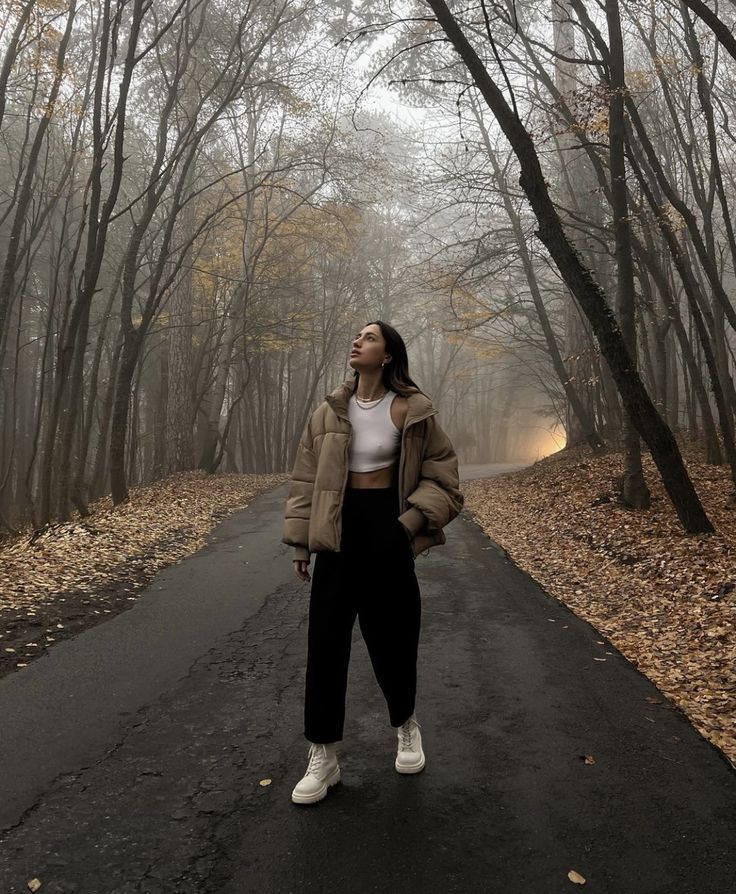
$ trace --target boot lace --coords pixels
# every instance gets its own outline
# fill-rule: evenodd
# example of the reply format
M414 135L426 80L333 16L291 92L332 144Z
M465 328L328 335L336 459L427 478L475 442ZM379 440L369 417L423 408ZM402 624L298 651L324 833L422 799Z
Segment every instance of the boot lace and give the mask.
M310 750L309 762L307 770L307 774L312 773L317 771L322 763L327 758L327 750L324 744L313 744Z
M403 724L399 729L400 741L400 746L401 750L412 750L412 724L414 724L418 727L421 725L415 720L411 718Z

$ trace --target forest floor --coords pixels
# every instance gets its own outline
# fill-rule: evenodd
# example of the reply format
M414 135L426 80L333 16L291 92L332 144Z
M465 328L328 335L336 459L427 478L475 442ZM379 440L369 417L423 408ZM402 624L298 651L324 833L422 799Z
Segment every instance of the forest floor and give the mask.
M592 625L689 717L694 726L736 765L736 513L724 507L732 488L727 468L707 466L698 445L680 443L687 467L717 533L710 535L685 536L648 452L643 457L646 479L652 492L651 509L634 512L617 503L615 479L621 468L621 455L615 451L594 458L586 446L562 451L521 470L461 483L466 508L492 540L502 546L512 560L551 594ZM129 608L161 569L183 560L205 544L213 528L224 517L248 504L255 496L287 482L289 475L215 475L193 472L174 475L149 485L130 488L130 501L114 508L108 496L90 505L90 516L25 534L0 548L0 676L26 666L52 645Z
M634 512L618 502L616 479L622 468L622 454L613 451L595 458L586 446L562 451L521 470L491 478L467 480L461 484L466 507L490 538L549 593L598 630L673 703L687 715L700 734L721 749L736 769L736 512L725 507L733 488L727 467L706 466L700 446L677 440L688 470L716 533L709 535L685 535L649 452L643 455L644 474L651 492L651 509Z

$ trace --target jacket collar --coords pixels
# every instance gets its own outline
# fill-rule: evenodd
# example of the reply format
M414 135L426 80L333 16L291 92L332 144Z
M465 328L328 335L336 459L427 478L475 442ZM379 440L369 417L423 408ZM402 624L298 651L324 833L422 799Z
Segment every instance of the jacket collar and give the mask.
M337 415L348 418L348 402L357 387L357 379L351 375L340 385L331 392L325 395L325 399ZM432 405L431 399L421 391L412 393L407 396L408 407L405 427L410 423L419 421L439 412Z

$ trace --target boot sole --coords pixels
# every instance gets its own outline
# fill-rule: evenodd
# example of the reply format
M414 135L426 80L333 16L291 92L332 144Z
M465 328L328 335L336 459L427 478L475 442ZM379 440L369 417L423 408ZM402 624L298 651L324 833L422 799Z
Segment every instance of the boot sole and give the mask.
M399 765L398 762L395 762L395 767L396 771L402 774L415 774L420 772L424 769L426 762L424 756L421 761L418 765L410 766L403 765Z
M316 803L325 798L330 787L340 781L341 775L339 765L325 781L322 788L312 795L300 795L292 792L292 802L298 804L311 804Z

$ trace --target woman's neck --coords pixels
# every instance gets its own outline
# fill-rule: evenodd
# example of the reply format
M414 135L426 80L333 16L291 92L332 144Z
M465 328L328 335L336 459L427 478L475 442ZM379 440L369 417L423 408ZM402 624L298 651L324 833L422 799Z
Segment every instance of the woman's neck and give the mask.
M386 390L382 383L382 373L379 371L374 374L368 373L360 375L357 385L355 393L358 398L365 401L377 399L383 395Z

